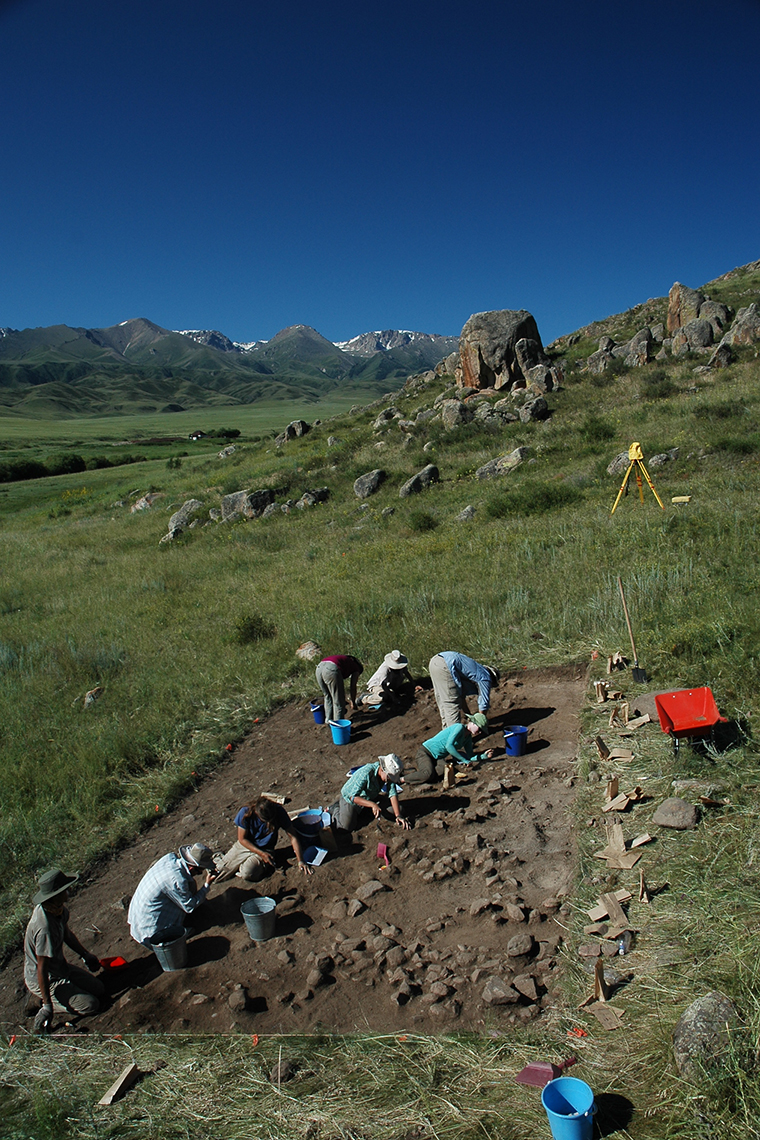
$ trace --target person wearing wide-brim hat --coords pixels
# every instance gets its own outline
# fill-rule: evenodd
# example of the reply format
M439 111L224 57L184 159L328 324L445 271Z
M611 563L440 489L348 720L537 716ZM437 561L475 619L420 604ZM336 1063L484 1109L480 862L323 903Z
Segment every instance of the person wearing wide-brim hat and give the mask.
M131 935L135 941L152 949L152 945L164 932L178 930L177 937L183 933L185 915L191 913L204 902L217 873L212 851L204 843L181 846L178 853L170 852L155 862L145 873L135 889L128 910L128 920ZM204 886L198 887L195 879L202 871L206 872Z
M70 889L78 880L78 876L65 874L60 868L53 868L40 875L38 890L32 900L35 907L26 929L24 941L24 980L29 993L43 1002L34 1021L34 1032L41 1033L50 1030L54 1011L86 1016L97 1013L105 996L105 989L101 981L90 975L101 969L98 958L85 949L68 925L69 912L66 905ZM64 944L79 955L91 974L69 963L64 956Z
M376 706L384 703L393 705L408 699L410 703L414 693L414 683L408 671L408 659L400 650L394 649L385 655L382 663L373 675L368 680L366 690L359 698L359 703L368 706Z
M457 763L467 765L482 759L493 759L496 749L489 749L477 754L474 749L474 740L488 730L488 722L484 713L468 714L465 724L455 724L448 726L419 746L414 763L415 767L406 767L406 782L410 784L430 782L444 776L447 765Z

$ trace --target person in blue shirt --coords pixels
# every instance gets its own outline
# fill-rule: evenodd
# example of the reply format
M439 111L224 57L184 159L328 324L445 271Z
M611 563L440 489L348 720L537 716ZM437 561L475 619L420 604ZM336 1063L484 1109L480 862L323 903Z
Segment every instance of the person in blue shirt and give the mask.
M469 764L481 758L491 759L496 753L496 749L490 749L478 754L474 750L474 740L488 727L485 714L477 713L468 717L466 723L449 725L420 746L415 757L415 767L406 769L405 778L407 783L425 783L443 777L447 763Z
M500 676L497 670L484 665L465 655L452 651L444 651L430 658L429 671L443 728L460 722L462 713L469 714L466 702L466 696L477 694L478 712L485 713L489 710L491 689L499 683Z
M296 857L299 869L306 875L313 873L305 861L300 839L290 818L283 807L263 795L255 803L246 805L239 810L234 821L237 828L237 840L217 864L218 880L223 880L237 873L238 877L251 882L259 881L274 868L274 853L280 828L286 832Z
M364 765L356 770L342 788L340 798L329 810L334 823L345 831L357 831L363 809L369 809L376 820L382 815L379 798L387 796L397 824L405 829L409 827L409 821L403 817L398 798L401 788L399 783L404 771L403 762L395 753L379 756L377 762Z

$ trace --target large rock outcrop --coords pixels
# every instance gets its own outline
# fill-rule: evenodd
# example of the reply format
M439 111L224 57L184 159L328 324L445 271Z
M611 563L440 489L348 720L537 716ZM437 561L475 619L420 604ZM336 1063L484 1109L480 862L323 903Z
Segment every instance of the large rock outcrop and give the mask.
M457 382L460 387L475 389L492 388L496 390L535 383L543 391L551 390L558 382L551 364L545 354L535 319L527 310L503 310L474 314L464 325L460 338L460 362L457 372Z

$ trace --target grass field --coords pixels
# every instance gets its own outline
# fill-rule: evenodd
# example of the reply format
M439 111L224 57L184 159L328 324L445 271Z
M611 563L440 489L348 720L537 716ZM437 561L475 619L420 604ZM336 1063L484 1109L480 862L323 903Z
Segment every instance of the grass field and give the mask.
M760 447L760 365L750 348L725 372L695 377L695 359L593 379L571 371L564 389L548 396L552 414L545 424L512 424L495 433L473 422L448 434L435 422L402 434L394 421L374 432L375 409L344 415L279 448L221 410L217 426L240 427L244 435L232 459L189 453L178 468L160 460L0 486L0 523L4 568L0 596L0 745L6 777L0 790L3 946L18 944L36 872L53 861L79 868L135 834L215 763L224 745L279 702L313 695L313 670L293 655L306 638L372 662L397 645L419 672L432 653L450 646L506 668L589 660L629 646L616 581L621 574L651 690L708 684L737 729L729 752L705 756L687 747L676 762L664 737L642 751L636 776L664 797L674 776L700 775L725 781L731 804L687 836L662 842L656 874L670 884L665 917L646 928L653 961L627 996L627 1029L586 1046L597 1092L650 1082L652 1102L627 1135L686 1138L755 1137L760 1085L751 1057L758 1041L757 917L758 753L753 724L760 712L758 494ZM5 1104L19 1136L36 1119L34 1136L236 1136L234 1120L251 1097L263 1097L261 1135L275 1137L521 1137L533 1133L542 1115L532 1102L504 1101L503 1085L524 1050L567 1048L565 1023L587 984L568 951L565 1010L545 1027L504 1042L415 1041L412 1084L397 1083L410 1070L407 1050L372 1039L299 1043L311 1075L293 1091L263 1088L259 1055L245 1065L246 1087L215 1099L213 1113L178 1103L176 1085L154 1077L158 1109L141 1093L105 1124L86 1109L116 1056L170 1054L180 1072L203 1084L235 1070L251 1042L72 1044L70 1052L36 1041L6 1052ZM672 1076L668 1034L691 996L720 987L739 1001L747 1026L724 1072L709 1077L698 1091ZM327 504L258 521L196 527L170 544L158 545L171 513L190 496L203 501L203 517L230 490L272 487L279 502L324 485L331 491ZM607 463L636 439L648 457L678 446L678 459L651 473L666 509L632 492L609 517L621 478L606 475ZM577 806L582 849L574 936L583 928L583 905L603 889L581 833L591 807L592 784ZM478 466L519 446L529 447L528 461L499 481L478 481ZM393 397L406 419L431 406L444 380ZM591 704L583 717L579 772L593 772L598 714ZM399 499L400 483L432 460L442 479L422 495ZM351 491L355 477L380 465L388 476L378 494L361 503ZM351 1121L337 1078L373 1105L373 1126ZM69 446L100 441L91 422L70 424ZM131 515L128 504L150 489L162 495L151 510ZM67 446L68 425L48 425L51 445ZM266 430L280 429L306 410L289 407ZM104 693L89 709L82 698L97 685ZM658 965L657 951L676 947L673 962ZM456 520L467 504L477 508L474 523ZM148 419L121 437L157 430ZM260 618L263 640L245 640Z

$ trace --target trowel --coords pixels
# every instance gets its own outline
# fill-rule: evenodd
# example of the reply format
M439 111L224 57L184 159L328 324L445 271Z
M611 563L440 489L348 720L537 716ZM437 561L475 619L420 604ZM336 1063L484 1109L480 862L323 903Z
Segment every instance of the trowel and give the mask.
M527 1065L516 1075L515 1080L523 1084L542 1088L550 1081L561 1076L564 1071L576 1063L577 1058L573 1056L557 1065L549 1062L532 1062Z

